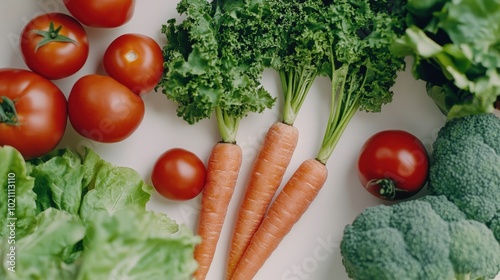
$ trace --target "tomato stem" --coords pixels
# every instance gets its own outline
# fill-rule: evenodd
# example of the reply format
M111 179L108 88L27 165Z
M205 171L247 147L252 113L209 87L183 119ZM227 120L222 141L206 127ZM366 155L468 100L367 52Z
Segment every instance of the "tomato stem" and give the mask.
M0 123L3 123L14 126L20 125L19 124L18 118L15 106L15 102L6 96L2 96L0 102Z
M392 200L396 198L397 191L398 192L407 192L407 190L401 189L396 187L396 185L394 181L390 179L371 179L367 184L366 188L368 189L373 186L378 186L379 188L379 195L382 197Z
M43 39L37 44L35 48L35 52L41 47L52 42L63 42L69 43L78 44L78 42L66 36L59 34L59 33L63 26L61 25L55 29L54 25L55 24L51 21L49 25L49 29L48 31L42 30L35 30L31 31L43 37Z

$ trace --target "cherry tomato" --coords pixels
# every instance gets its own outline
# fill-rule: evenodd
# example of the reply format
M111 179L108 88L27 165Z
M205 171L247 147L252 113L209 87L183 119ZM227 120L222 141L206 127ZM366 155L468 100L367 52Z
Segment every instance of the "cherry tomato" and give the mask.
M63 0L64 3L69 12L78 20L83 24L91 27L106 28L114 28L125 24L132 18L135 8L135 0Z
M178 148L173 148L163 153L156 161L151 176L151 178L153 185L159 194L166 198L174 200L188 200L197 196L202 190L204 186L206 177L206 169L202 161L193 153L184 149Z
M21 34L20 45L23 58L27 66L33 71L49 79L59 79L67 77L75 73L81 69L87 60L89 53L89 45L86 31L80 23L75 19L68 15L60 13L48 13L36 17L29 21L23 29Z
M92 74L80 78L72 87L68 100L68 112L70 121L76 132L85 137L95 141L108 143L121 141L130 136L138 127L142 121L145 111L145 106L143 100L126 87L110 77L100 75Z
M159 45L151 38L147 36L139 34L124 34L114 40L108 47L105 52L103 59L103 65L105 70L109 75L129 88L135 93L140 95L153 90L160 80L163 73L163 54Z
M382 199L389 200L395 200L407 198L412 196L422 189L427 180L429 164L428 154L422 142L415 136L407 132L400 130L386 130L375 134L366 141L361 150L358 160L358 177L362 185L373 195Z
M51 151L58 145L64 134L67 122L67 104L65 96L55 84L43 77L28 70L14 69L0 69L0 146L8 145L17 149L26 159L41 156Z

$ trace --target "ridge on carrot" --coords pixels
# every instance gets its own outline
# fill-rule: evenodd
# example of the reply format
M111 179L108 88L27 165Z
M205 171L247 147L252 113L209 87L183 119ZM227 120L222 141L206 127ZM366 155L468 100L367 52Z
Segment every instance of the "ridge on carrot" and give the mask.
M405 0L387 1L366 0L325 2L321 0L315 0L320 5L324 5L322 12L308 15L314 23L321 23L325 37L330 43L330 48L323 58L322 75L328 76L331 81L331 108L323 140L316 157L304 161L290 178L269 208L268 212L252 238L230 279L252 279L310 205L327 180L328 171L326 165L346 127L358 111L380 112L382 105L391 102L393 93L390 89L394 84L398 73L404 69L404 59L391 55L389 48L393 41L405 31Z
M202 193L201 206L197 233L203 241L195 247L194 256L199 265L194 276L197 280L204 280L211 265L230 201L232 197L242 162L242 152L236 141L240 120L250 113L254 112L259 113L273 106L275 101L260 83L260 76L264 68L260 62L239 59L235 51L243 51L234 46L235 41L231 39L231 26L235 26L232 18L222 12L223 6L222 1L190 0L181 0L177 6L178 13L186 17L180 22L172 18L161 28L168 41L163 49L165 70L157 89L161 88L163 94L178 105L176 114L190 124L194 124L203 119L215 117L222 141L215 143L208 160L206 183Z
M322 34L316 23L311 21L308 15L312 13L319 13L318 9L324 7L318 5L318 1L293 1L269 0L253 5L244 5L247 9L234 13L242 18L241 28L247 30L249 26L258 25L254 28L250 28L255 32L240 32L244 37L241 41L248 40L252 47L260 49L261 56L266 66L278 72L281 84L282 112L282 118L270 126L252 166L249 179L246 183L244 196L239 209L233 232L227 265L226 278L230 278L238 262L265 214L282 181L284 175L289 165L298 142L299 132L293 124L303 104L316 77L321 73L321 58L329 48L329 42L323 38ZM256 47L254 42L260 42ZM268 44L270 37L272 44Z

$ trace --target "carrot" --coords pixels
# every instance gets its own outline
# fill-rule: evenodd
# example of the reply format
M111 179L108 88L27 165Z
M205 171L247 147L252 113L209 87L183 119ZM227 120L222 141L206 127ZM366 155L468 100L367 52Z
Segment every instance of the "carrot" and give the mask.
M281 182L287 168L290 162L298 140L298 131L294 126L286 124L282 122L275 122L269 129L259 152L255 160L246 188L246 192L238 213L232 238L231 247L228 260L227 277L229 278L256 230L264 217L265 213Z
M242 160L242 152L241 147L236 144L230 143L219 142L213 148L207 164L207 173L206 182L203 190L201 202L201 209L198 224L197 234L202 238L201 243L196 246L194 252L194 258L198 263L198 268L194 274L195 279L200 280L205 279L214 256L217 245L226 215L228 206L232 197L235 187Z
M321 162L315 159L308 159L303 162L295 172L271 205L267 214L248 245L231 278L233 280L252 279L258 271L303 214L308 208L326 181L328 173L326 166Z

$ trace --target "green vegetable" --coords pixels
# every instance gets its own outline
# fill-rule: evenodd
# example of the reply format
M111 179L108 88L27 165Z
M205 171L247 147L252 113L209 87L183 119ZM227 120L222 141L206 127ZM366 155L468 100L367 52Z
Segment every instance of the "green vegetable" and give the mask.
M240 25L232 23L235 19L222 12L225 4L221 1L214 1L210 3L205 0L181 0L177 6L177 11L186 17L179 23L174 19L168 20L167 24L163 26L162 31L166 36L168 42L164 47L165 72L158 86L167 97L178 104L177 114L191 124L210 118L215 114L223 143L235 143L240 120L251 112L261 112L273 106L275 101L261 85L260 80L264 67L259 61L253 58L259 55L258 49L246 48L234 45L238 42L237 32L230 30Z
M145 183L137 172L129 168L114 166L103 160L91 149L85 148L81 154L69 149L57 150L43 157L25 162L19 152L9 146L0 148L0 169L1 195L8 195L9 185L16 185L15 220L0 219L2 227L0 238L0 279L162 279L189 279L196 268L196 263L192 256L194 247L200 240L185 227L180 226L164 214L146 210L146 205L151 195L153 188ZM3 202L0 207L2 217L9 217L9 209ZM11 222L15 223L15 232L10 229ZM8 180L15 173L15 182ZM13 251L15 258L10 255Z
M500 94L500 54L499 50L500 40L500 6L496 1L486 0L463 0L459 1L445 0L408 0L409 19L410 25L405 34L396 41L392 48L393 53L402 56L413 56L413 73L414 77L425 81L428 94L448 119L475 114L492 112L495 102Z
M323 163L327 161L348 124L357 111L380 112L383 104L391 102L393 93L391 89L395 82L398 72L404 69L404 59L393 56L389 49L394 40L404 32L406 12L404 5L405 1L377 1L359 0L357 1L335 1L325 7L323 17L324 22L319 25L326 27L326 37L330 44L323 67L322 73L331 79L332 86L330 115L322 144L316 159Z
M6 146L0 149L0 197L1 201L0 206L0 240L8 240L11 232L6 225L16 219L16 227L15 236L18 237L25 235L36 213L36 195L33 191L34 181L27 173L26 165L25 167L23 156L10 146Z
M468 219L458 208L444 196L432 196L428 195L418 199L398 203L391 206L381 205L365 209L350 225L346 226L341 244L341 252L343 263L350 278L360 280L366 279L393 280L406 279L424 280L431 279L493 279L500 270L500 245L489 228L482 223Z
M292 126L314 82L319 75L320 77L326 54L330 49L330 44L326 30L322 27L323 21L322 12L325 8L324 2L315 0L287 1L269 0L262 3L268 13L262 22L260 28L261 37L268 38L273 38L274 45L269 44L260 52L269 53L270 62L267 66L277 71L280 79L283 97L283 122ZM257 41L262 39L258 38L253 39Z
M437 138L434 142L430 168L428 189L430 193L444 195L471 219L484 223L492 229L497 239L500 241L500 119L492 114L480 114L455 119L447 122L439 132Z

